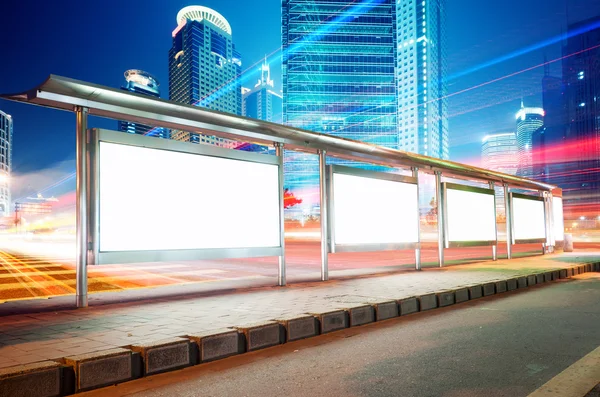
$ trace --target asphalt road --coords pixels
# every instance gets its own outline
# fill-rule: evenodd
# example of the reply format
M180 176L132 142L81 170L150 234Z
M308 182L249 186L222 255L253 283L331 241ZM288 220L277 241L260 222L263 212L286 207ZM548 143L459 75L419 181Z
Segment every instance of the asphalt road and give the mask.
M390 320L317 337L182 370L146 378L85 394L92 396L326 396L526 396L600 346L600 274L589 273L573 279L513 292L433 311Z

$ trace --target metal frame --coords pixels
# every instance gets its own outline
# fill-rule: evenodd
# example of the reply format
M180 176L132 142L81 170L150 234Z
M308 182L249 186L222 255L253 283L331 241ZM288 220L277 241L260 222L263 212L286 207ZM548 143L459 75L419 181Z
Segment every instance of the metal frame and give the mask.
M494 197L494 224L496 225L495 217L496 211L495 204L496 206L495 194L494 190L447 182L443 182L442 185L443 209L443 213L444 247L447 248L468 247L483 246L496 246L498 237L497 234L497 229L495 230L496 236L496 240L463 241L449 241L448 222L447 191L448 190L458 190L476 193L491 195Z
M445 160L410 153L264 121L256 120L169 101L63 77L51 75L42 84L22 93L0 95L4 99L75 112L77 116L76 140L77 162L77 236L76 299L78 308L87 306L87 263L98 262L97 247L97 226L97 213L88 211L89 202L97 203L98 187L97 180L87 181L88 172L95 172L97 150L88 147L86 136L88 115L206 134L247 142L271 145L275 143L282 181L282 144L289 150L319 154L321 215L321 280L328 280L328 248L329 242L328 207L325 163L328 156L398 168L412 168L414 177L418 178L418 171L435 174L438 209L438 256L440 268L444 263L444 220L443 195L441 183L443 171L445 177L501 183L505 191L507 220L507 253L510 260L514 224L509 185L515 188L548 191L557 196L561 191L556 186L502 173ZM281 217L281 247L276 247L277 253L270 253L279 256L279 285L285 285L285 270L283 217ZM162 144L177 148L183 143L162 140ZM416 247L416 267L420 270L420 249ZM251 253L239 251L234 256L246 256ZM280 189L280 204L283 203L283 189ZM235 152L241 156L254 154L243 152ZM158 139L150 138L156 144Z
M551 191L556 186L490 170L407 152L396 150L283 125L205 109L196 106L177 103L162 99L59 76L51 75L43 83L33 89L21 93L0 95L5 99L72 111L78 106L87 107L91 115L161 127L208 134L231 139L268 145L278 142L286 145L286 149L316 154L320 150L326 151L329 156L400 168L418 167L421 172L433 173L437 171L442 172L448 177L463 177L477 180L506 183L519 188Z
M325 281L329 280L328 267L329 236L328 235L329 230L328 219L328 207L326 173L326 160L327 154L325 150L321 150L318 152L319 158L319 178L320 200L320 212L321 244L320 248L321 256L321 281Z
M510 201L510 213L511 241L513 245L518 244L541 243L545 244L547 237L536 239L521 239L519 240L515 239L514 226L514 210L513 199L516 198L529 200L536 201L545 201L543 197L529 195L510 192L508 200ZM544 229L547 235L547 228L546 209L546 205L544 205Z
M100 174L99 154L101 142L111 143L213 157L242 161L274 165L278 166L281 180L281 171L283 164L281 157L234 150L205 145L192 145L188 143L143 136L101 129L90 130L90 157L93 158L91 170L88 175L93 194L89 203L89 217L92 221L91 236L94 264L104 264L185 260L220 259L233 258L273 256L283 257L283 246L275 247L245 247L185 249L162 250L100 251L100 205L99 201L101 188L99 184ZM279 201L282 205L283 195L283 189L280 185ZM282 233L281 228L282 220L280 210L280 236Z
M327 165L327 172L328 209L329 241L329 253L344 252L367 252L412 249L417 249L420 241L408 243L386 243L364 244L335 244L335 225L334 174L341 174L372 179L376 179L416 185L418 189L418 180L414 177L388 173L373 171L350 167L337 165ZM419 210L418 205L418 190L417 191L417 214ZM417 229L418 234L420 229Z

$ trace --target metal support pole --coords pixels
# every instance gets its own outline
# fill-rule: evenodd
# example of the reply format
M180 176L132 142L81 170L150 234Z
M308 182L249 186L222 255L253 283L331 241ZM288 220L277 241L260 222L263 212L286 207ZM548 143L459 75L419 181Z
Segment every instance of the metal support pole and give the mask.
M443 210L442 185L442 175L440 171L435 171L436 191L437 218L438 230L438 255L439 267L443 267L444 263L444 217Z
M416 179L417 193L417 246L415 249L415 266L416 270L421 270L421 257L420 234L420 222L419 199L419 182L418 178L419 174L417 167L412 167L412 176Z
M505 209L506 227L506 233L507 255L507 259L512 259L512 209L510 205L509 194L509 189L508 184L504 184L503 188L504 190Z
M550 252L554 253L556 245L556 239L554 227L555 223L553 207L553 196L552 192L548 192L547 198L548 200L548 217L549 225L548 230L549 234Z
M88 245L89 232L88 227L88 206L87 197L88 193L87 178L87 123L88 109L84 107L77 107L76 110L76 248L77 252L76 261L76 305L80 308L88 306L88 287L87 283Z
M286 286L286 273L285 250L285 233L284 210L284 181L283 164L284 148L282 143L276 142L274 144L276 155L280 158L279 175L280 197L279 203L280 215L280 243L282 250L282 254L278 258L278 286Z
M328 205L326 183L326 150L318 150L319 160L319 177L320 199L320 214L321 236L321 281L327 281L329 277L328 276Z
M497 242L498 238L497 235L498 235L497 231L496 210L496 203L495 186L494 182L489 181L489 188L494 191L494 208L495 222L495 226L496 244L492 245L492 257L493 261L497 261Z
M551 205L551 192L540 191L540 196L542 196L544 201L545 215L545 225L546 241L543 245L543 254L551 253L553 246L552 239L552 235L553 229L552 231L551 214L552 210Z

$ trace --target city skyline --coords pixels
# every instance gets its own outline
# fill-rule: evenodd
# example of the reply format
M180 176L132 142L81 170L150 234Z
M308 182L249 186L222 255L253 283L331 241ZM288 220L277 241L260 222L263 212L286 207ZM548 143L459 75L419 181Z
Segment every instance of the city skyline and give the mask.
M460 95L455 93L505 75L505 69L518 71L541 63L545 52L551 61L560 55L560 45L547 46L535 51L527 50L532 46L559 35L565 23L564 1L545 2L547 13L539 15L540 20L546 22L553 21L554 25L546 23L538 31L526 36L519 34L519 17L514 21L510 30L495 24L484 5L465 0L448 5L449 65L449 98L451 126L451 159L463 161L476 157L482 135L509 128L510 111L523 95L523 85L535 104L541 103L539 81L543 67L510 79L505 90L498 90L500 82ZM87 68L74 68L72 52L64 50L64 57L54 57L48 52L64 35L49 32L40 51L28 51L49 62L37 62L32 65L19 63L19 56L7 60L6 66L9 73L17 73L23 78L0 81L0 91L7 92L18 91L24 86L37 84L51 72L117 87L117 77L128 67L120 67L125 63L130 67L142 68L157 76L159 80L166 81L166 66L164 60L159 63L152 54L159 51L142 46L133 51L127 46L128 54L116 53L125 56L108 61L103 55L102 73L97 63L90 61ZM20 117L26 111L17 105L4 103L2 109L23 120L18 126L24 133L16 132L16 168L21 172L47 166L72 157L74 144L70 130L72 123L65 115L53 116L50 122L43 126L36 124L37 117ZM245 53L251 48L243 69L254 71L243 75L241 85L247 77L252 82L265 53L277 52L279 21L280 15L278 3L266 1L257 11L243 5L236 10L229 7L231 14L228 18L241 39L240 52ZM173 30L172 16L187 3L168 5L170 13L151 11L157 25L143 31L143 36L152 42L154 35L161 36L161 45L164 49L164 35ZM77 47L92 60L116 45L108 39ZM459 10L460 5L470 8L473 19L473 29L478 30L478 36L470 35L462 29L461 22L465 21ZM513 32L512 40L498 42L491 46L480 47L500 30ZM229 2L210 1L201 1L202 5L223 11ZM571 9L571 20L583 14L584 7L573 5ZM31 34L44 27L48 22L34 18L35 22ZM253 30L264 45L256 46L253 38L243 33ZM40 154L49 146L57 147L52 152L54 157L44 158ZM487 126L476 136L470 132L474 124ZM24 48L14 48L17 54L27 50L36 41L25 41ZM511 7L507 4L497 11L501 14L509 12ZM524 5L524 10L537 8L534 1ZM489 97L479 106L472 106L482 96ZM49 129L54 139L49 140L41 131ZM38 142L24 149L22 143L26 140ZM277 65L272 65L274 80L278 79ZM106 126L103 120L92 120L93 125ZM500 64L502 70L498 72L495 60L505 58ZM31 113L43 113L44 109L26 109ZM24 138L29 134L40 136L39 140ZM250 15L258 15L262 18L260 23L254 20ZM114 17L98 11L107 21ZM91 4L85 6L97 11L98 5ZM48 10L49 15L55 15L60 10ZM74 7L68 11L72 15L78 8ZM4 24L3 29L11 28L11 24ZM138 15L140 22L146 15ZM497 93L490 97L489 90ZM551 68L559 67L555 61ZM137 39L134 34L128 41ZM110 72L118 67L120 72ZM132 58L139 60L133 64ZM480 50L473 54L475 48Z

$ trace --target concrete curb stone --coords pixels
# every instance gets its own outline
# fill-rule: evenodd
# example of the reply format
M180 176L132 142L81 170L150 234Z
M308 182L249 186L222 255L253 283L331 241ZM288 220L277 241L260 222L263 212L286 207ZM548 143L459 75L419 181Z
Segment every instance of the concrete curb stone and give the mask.
M536 275L528 275L527 278L527 287L532 286L537 284L537 279Z
M198 363L208 362L242 353L244 352L245 347L238 331L230 329L222 329L207 332L191 334L187 336L198 347Z
M346 311L342 310L337 310L323 313L316 313L312 315L317 318L319 322L320 329L320 333L323 334L346 328L348 327L348 316Z
M165 372L182 368L195 364L190 358L190 340L183 338L171 338L162 340L145 343L135 344L130 347L131 350L140 354L142 358L144 367L144 374L149 375Z
M350 327L358 326L374 322L375 320L375 312L373 306L369 305L365 305L346 309L348 313L349 319L349 323Z
M259 323L233 327L245 336L245 345L248 352L274 346L283 343L283 334L281 325L277 322L273 321L268 321Z
M495 284L496 293L503 293L507 291L508 290L506 281L502 280L503 281L497 281Z
M416 297L413 297L409 298L403 299L399 301L400 315L401 316L402 316L418 312L420 311L419 302L419 301Z
M116 348L108 350L73 356L65 357L64 361L66 365L73 367L75 374L75 391L77 392L94 389L110 385L127 381L132 378L132 352L124 348Z
M444 307L449 306L455 304L455 295L454 291L447 291L439 293L436 294L438 303L438 307Z
M568 274L567 269L561 269L559 272L559 278L562 279L567 278Z
M469 292L468 288L464 288L454 291L455 299L455 303L461 303L469 300Z
M483 296L490 296L495 294L495 283L493 282L489 282L491 283L487 283L483 284Z
M398 302L394 301L388 301L384 302L373 303L373 306L375 310L375 317L376 321L380 321L396 317L399 317L400 313Z
M422 295L417 297L417 298L419 302L420 311L425 311L437 308L438 306L437 298L435 293L431 293L431 294Z
M314 316L308 315L302 316L293 316L286 318L278 318L273 320L276 321L284 327L285 331L285 341L288 342L312 337L318 335L318 321Z
M477 299L483 297L483 289L481 285L475 285L468 288L469 294L469 298L470 300Z
M63 388L61 384L61 364L53 361L44 361L36 363L21 365L0 369L0 396L32 395L43 397L53 397L62 395ZM27 390L30 394L22 394Z
M553 279L552 272L545 272L544 274L543 272L544 278L544 282L551 282Z
M543 273L540 273L535 275L536 279L536 284L541 284L545 282L545 277Z
M523 277L519 277L517 280L518 287L519 289L523 288L527 288L528 284L528 277L524 276Z
M511 278L513 279L508 279L506 282L508 291L516 290L518 287L518 280L515 278Z

